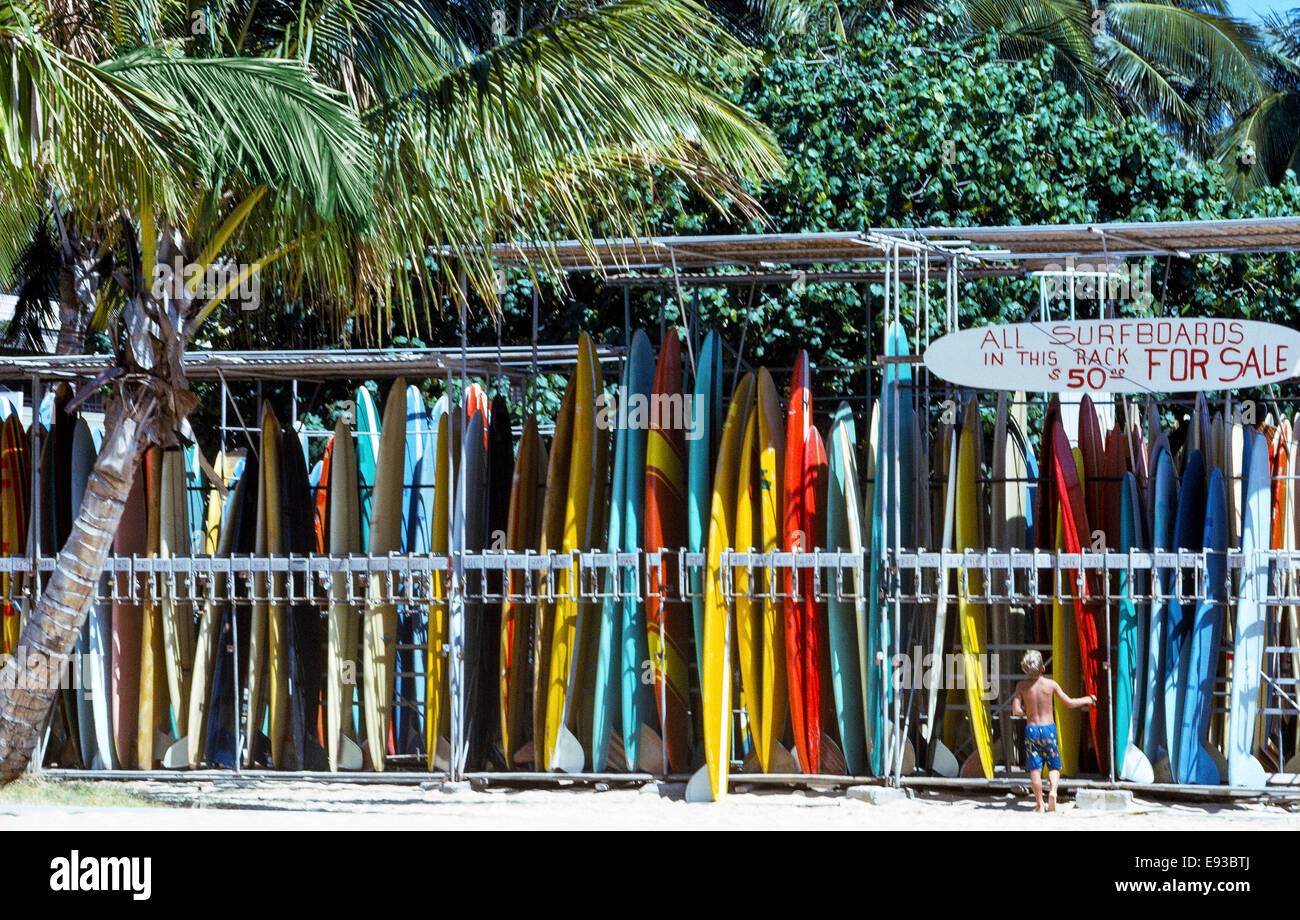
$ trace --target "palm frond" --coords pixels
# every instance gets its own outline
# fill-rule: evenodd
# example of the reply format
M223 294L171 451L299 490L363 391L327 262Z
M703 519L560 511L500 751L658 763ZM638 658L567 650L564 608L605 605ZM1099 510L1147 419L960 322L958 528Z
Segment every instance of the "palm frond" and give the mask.
M1300 92L1283 90L1271 94L1244 113L1218 140L1216 156L1228 178L1230 188L1237 197L1245 197L1252 189L1280 181L1287 169L1295 169L1300 158Z
M102 68L122 80L168 100L180 114L197 157L200 172L210 187L221 188L236 175L251 183L298 190L306 202L328 221L337 213L359 228L366 229L372 224L374 170L372 140L343 95L314 81L305 67L298 61L248 58L183 58L144 48L107 62Z

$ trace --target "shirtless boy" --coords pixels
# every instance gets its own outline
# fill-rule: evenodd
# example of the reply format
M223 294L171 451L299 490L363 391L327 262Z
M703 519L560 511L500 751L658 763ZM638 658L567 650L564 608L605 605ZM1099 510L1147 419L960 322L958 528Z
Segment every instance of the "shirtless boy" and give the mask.
M1042 657L1039 651L1030 649L1022 656L1021 667L1028 677L1017 684L1012 704L1012 714L1028 719L1025 733L1026 763L1037 803L1036 812L1043 812L1042 771L1045 764L1048 769L1050 785L1047 811L1056 811L1057 791L1061 765L1053 705L1054 699L1059 698L1063 704L1072 709L1086 708L1097 703L1092 695L1073 699L1066 695L1058 683L1044 674Z

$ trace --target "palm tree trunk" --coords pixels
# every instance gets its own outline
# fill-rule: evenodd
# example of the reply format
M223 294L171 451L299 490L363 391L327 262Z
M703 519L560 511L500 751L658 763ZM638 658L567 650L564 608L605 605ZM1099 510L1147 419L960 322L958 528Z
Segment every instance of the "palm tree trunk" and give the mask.
M59 690L59 677L65 670L103 571L153 421L163 407L154 389L126 389L119 399L121 407L94 467L70 537L60 553L53 574L22 633L17 648L0 673L0 784L17 778L28 766Z

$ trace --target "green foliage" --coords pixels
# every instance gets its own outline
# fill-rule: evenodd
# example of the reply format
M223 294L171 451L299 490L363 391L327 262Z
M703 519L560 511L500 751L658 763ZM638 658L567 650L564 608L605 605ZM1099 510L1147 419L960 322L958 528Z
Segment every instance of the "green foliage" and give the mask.
M852 38L794 36L768 43L761 68L730 80L735 100L774 133L787 158L786 174L757 193L770 218L767 225L730 223L686 194L646 203L662 234L860 230L872 228L1206 219L1296 213L1300 195L1293 179L1238 202L1218 165L1195 163L1153 123L1143 118L1091 115L1085 100L1058 81L1051 51L1018 62L1000 59L993 37L975 46L948 38L936 15L915 29L884 15L863 21ZM714 288L682 292L689 310L698 306L702 327L720 328L733 349L744 339L744 361L787 368L802 347L822 369L822 393L861 391L866 378L855 374L879 348L868 337L880 331L881 285L812 283L802 290L781 286ZM1293 313L1300 284L1294 255L1172 261L1165 310L1232 314L1279 319ZM553 291L541 307L542 341L571 341L581 325L613 344L623 343L623 292L589 277L573 276L571 301L559 304ZM1025 277L962 283L961 321L1024 319L1038 311L1037 283ZM660 322L683 325L678 297L672 287L634 290L630 299L633 322L657 335ZM519 284L504 299L507 340L527 341L532 289ZM1151 264L1156 297L1161 297L1164 260ZM942 310L942 287L937 278L930 291L935 311ZM1127 309L1155 309L1159 304L1138 304Z

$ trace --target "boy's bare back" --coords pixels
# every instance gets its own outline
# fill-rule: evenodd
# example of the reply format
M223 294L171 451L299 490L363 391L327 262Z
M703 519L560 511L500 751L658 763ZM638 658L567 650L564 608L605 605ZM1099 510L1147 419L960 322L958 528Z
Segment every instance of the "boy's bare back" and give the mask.
M1020 681L1017 685L1015 693L1021 699L1024 713L1029 724L1036 725L1048 725L1054 723L1054 713L1053 700L1059 694L1063 700L1070 700L1056 681L1044 675Z

